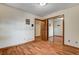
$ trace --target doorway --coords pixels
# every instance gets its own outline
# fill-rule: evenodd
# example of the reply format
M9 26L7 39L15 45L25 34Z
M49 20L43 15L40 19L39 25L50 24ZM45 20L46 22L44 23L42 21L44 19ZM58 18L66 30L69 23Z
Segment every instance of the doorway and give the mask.
M35 40L37 41L41 40L41 20L39 19L35 19Z
M56 45L63 45L64 43L64 15L60 15L60 16L53 17L48 19L48 27L49 31L48 29L49 35L47 36L50 36L48 38L50 43L51 42Z
M44 40L44 41L48 40L48 24L47 20L45 20L35 19L35 40L37 41Z

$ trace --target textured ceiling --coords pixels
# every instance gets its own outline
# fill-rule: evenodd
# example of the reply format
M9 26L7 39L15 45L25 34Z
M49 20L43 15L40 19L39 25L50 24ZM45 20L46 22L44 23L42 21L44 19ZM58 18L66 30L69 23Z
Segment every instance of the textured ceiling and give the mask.
M49 14L54 12L68 8L73 7L77 5L79 5L79 4L73 3L48 3L44 6L40 6L40 4L38 3L6 3L8 4L4 4L9 6L12 7L25 11L36 15L41 16L41 17Z

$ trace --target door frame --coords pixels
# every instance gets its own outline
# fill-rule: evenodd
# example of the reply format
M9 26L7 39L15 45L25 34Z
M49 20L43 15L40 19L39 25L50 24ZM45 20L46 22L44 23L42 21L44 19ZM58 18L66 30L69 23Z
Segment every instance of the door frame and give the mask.
M60 15L48 18L46 19L54 19L59 17L63 17L63 44L61 45L64 45L64 38L65 40L64 36L65 26L64 18L64 14ZM54 26L54 22L53 21L53 26ZM53 35L55 33L53 32ZM53 27L53 29L54 32L54 29ZM54 39L54 37L52 38ZM52 41L54 42L54 40ZM48 30L49 32L49 29ZM48 36L48 38L49 38L49 37Z
M35 18L35 25L34 30L35 32L34 37L36 41L36 21L41 21L41 19ZM41 36L41 35L40 34L40 36Z
M34 36L36 41L36 20L43 22L47 21L46 22L46 35L47 33L46 38L46 42L48 39L48 20L46 19L42 20L37 18L35 18L35 26L34 31L35 29L35 35ZM42 40L43 40L42 37L42 35L40 35ZM40 33L42 31L41 29Z

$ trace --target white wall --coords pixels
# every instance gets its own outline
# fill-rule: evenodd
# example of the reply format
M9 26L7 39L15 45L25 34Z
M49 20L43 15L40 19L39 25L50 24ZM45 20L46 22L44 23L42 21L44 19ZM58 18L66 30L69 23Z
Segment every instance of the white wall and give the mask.
M49 37L53 36L53 19L49 19L48 21L49 27L48 31L49 30L48 32L49 36L48 34Z
M25 19L30 19L31 24L34 24L34 20L35 18L39 18L39 17L26 12L18 10L18 9L13 8L0 4L0 48L2 48L15 45L25 43L29 41L35 40L34 39L34 27L31 27L31 25L26 25L25 23Z
M64 44L72 46L77 47L79 48L79 25L78 27L79 23L79 6L77 6L75 7L63 10L53 13L52 13L49 15L43 17L43 18L47 18L59 15L64 14L64 26L65 24L64 28L65 27L64 31L65 29L65 33L64 36L65 34ZM67 41L70 40L70 42ZM76 43L77 40L78 43Z

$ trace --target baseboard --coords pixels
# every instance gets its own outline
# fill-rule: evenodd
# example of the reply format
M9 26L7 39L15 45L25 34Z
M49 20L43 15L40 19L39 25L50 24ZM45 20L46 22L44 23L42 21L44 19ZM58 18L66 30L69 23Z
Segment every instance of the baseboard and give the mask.
M49 38L53 37L55 36L49 36Z
M52 37L54 36L50 36L48 37Z
M60 35L59 35L55 35L52 37L64 37Z
M35 41L36 40L31 40L31 41L19 44L14 45L1 48L0 49L6 49L19 46L30 43Z
M53 36L49 36L49 38L54 37L64 37L59 35L55 35Z
M39 38L41 36L35 36L35 38Z
M64 46L73 47L71 48L79 49L78 47L68 45L64 44Z

